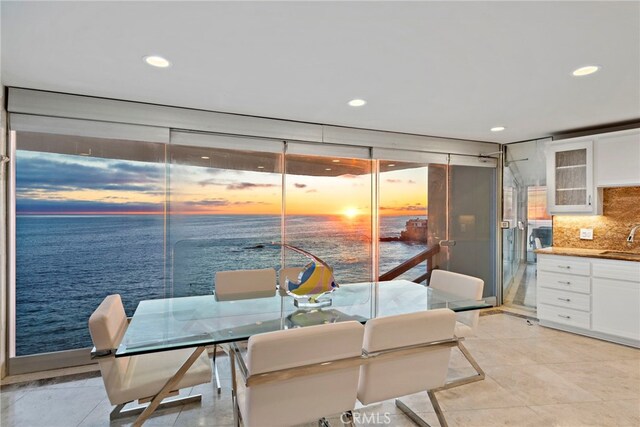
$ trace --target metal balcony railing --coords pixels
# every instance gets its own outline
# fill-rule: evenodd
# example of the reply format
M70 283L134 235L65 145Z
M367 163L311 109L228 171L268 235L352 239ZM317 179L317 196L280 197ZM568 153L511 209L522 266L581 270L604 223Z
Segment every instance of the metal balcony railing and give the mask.
M412 281L416 283L419 283L430 278L432 270L439 267L433 265L433 256L440 252L440 248L439 244L434 246L430 247L387 272L379 276L378 281L385 281L392 280L423 262L427 263L426 273L424 273Z

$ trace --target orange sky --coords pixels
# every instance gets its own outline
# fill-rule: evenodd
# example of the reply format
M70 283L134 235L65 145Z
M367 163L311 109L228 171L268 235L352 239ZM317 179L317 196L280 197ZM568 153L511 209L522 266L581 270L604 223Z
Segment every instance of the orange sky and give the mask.
M182 214L270 214L279 215L282 209L281 174L275 173L244 171L225 171L205 185L195 182L190 178L181 180L179 175L172 179L172 187L177 189L170 193L171 212ZM286 181L286 214L291 215L370 215L371 205L371 175L362 175L336 176L337 177L288 175ZM426 168L381 173L380 178L380 214L385 215L426 215ZM243 184L227 184L232 181Z
M172 165L168 176L169 190L165 192L164 166L138 162L19 151L18 199L22 202L19 214L162 214L168 195L168 211L173 214L282 214L282 174L262 171L228 170L182 165ZM286 175L286 215L344 215L350 217L371 214L372 175L314 176ZM379 177L381 215L426 215L427 197L426 193L427 167L384 172ZM38 169L44 165L54 171L64 170L64 174L51 179L45 174L37 175ZM20 167L30 161L32 165L29 169ZM364 163L361 169L368 169Z

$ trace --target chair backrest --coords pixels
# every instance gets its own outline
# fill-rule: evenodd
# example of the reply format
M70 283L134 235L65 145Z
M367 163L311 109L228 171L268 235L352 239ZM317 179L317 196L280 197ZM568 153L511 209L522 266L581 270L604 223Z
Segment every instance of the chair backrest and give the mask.
M451 347L429 347L418 353L385 360L373 361L361 367L358 389L358 400L366 405L372 403L436 388L445 384L451 351ZM455 324L455 313L448 309L437 309L428 311L370 319L366 324L363 349L369 353L449 339L453 339Z
M437 269L432 271L431 277L429 282L429 286L452 294L458 295L462 298L473 300L478 300L482 299L484 284L483 280L475 277L452 272L444 270ZM458 321L470 327L474 334L478 324L479 316L478 310L461 313L457 313L456 317Z
M265 269L225 271L216 272L215 277L215 296L218 301L222 301L269 297L274 296L276 291L276 272L272 267Z
M264 425L292 425L315 421L326 415L336 414L353 409L355 405L359 371L359 366L339 370L296 377L286 380L249 386L246 390L242 413L245 426ZM252 336L248 342L247 365L249 376L267 372L361 356L364 327L356 321L349 321L273 332Z
M128 324L126 315L120 295L114 294L106 297L90 317L88 322L91 337L96 350L110 350L117 349L127 328ZM122 388L122 382L129 363L130 358L126 357L119 358L109 357L108 358L98 359L101 373L107 394L111 400L112 394Z

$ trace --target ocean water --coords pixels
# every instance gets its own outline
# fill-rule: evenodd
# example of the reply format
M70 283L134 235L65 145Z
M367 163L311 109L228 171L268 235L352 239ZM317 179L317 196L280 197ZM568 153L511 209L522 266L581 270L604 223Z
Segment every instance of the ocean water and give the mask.
M18 216L16 227L16 354L23 355L87 347L91 346L87 323L91 313L108 294L121 294L128 316L132 315L140 300L177 296L212 294L215 271L272 267L278 270L281 266L281 249L267 243L282 240L280 216L247 215L171 216L167 220L157 215L77 215L59 216ZM366 281L371 277L371 236L368 219L325 216L289 216L285 222L286 242L316 254L335 268L334 274L338 283ZM423 250L426 245L398 242L380 242L380 272L385 272ZM380 236L398 236L409 217L381 217ZM283 255L287 266L304 265L308 260L300 255L287 250ZM422 274L418 267L400 277L412 279Z

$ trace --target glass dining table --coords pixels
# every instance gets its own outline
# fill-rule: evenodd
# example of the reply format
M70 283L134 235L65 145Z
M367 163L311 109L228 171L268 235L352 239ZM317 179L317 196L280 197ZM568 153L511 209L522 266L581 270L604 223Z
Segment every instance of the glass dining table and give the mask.
M364 323L371 318L409 313L439 308L448 308L456 312L474 310L490 307L484 300L471 300L406 280L344 284L331 294L332 306L315 309L297 309L292 297L275 293L273 297L230 301L217 301L214 295L173 298L140 301L119 347L115 353L115 357L124 357L160 351L244 341L256 334L292 328L354 320Z
M111 357L126 357L156 352L193 348L193 352L157 395L153 397L146 408L140 408L140 414L132 426L141 426L170 393L188 369L208 346L245 341L257 334L293 328L355 320L363 323L372 318L443 308L448 308L456 312L475 310L491 307L483 300L472 300L405 280L343 284L330 295L331 306L314 309L296 307L292 297L275 292L273 297L228 301L218 301L214 295L173 298L140 301L120 344Z

